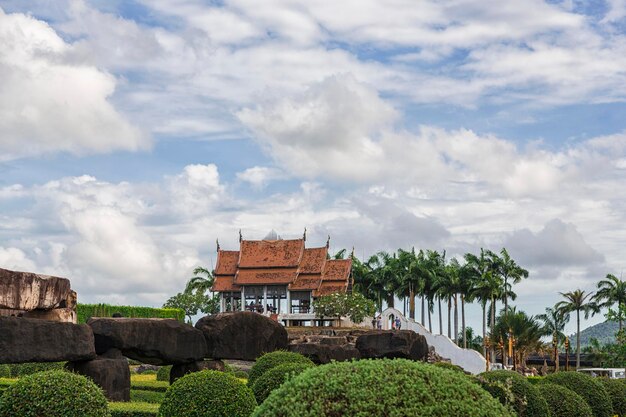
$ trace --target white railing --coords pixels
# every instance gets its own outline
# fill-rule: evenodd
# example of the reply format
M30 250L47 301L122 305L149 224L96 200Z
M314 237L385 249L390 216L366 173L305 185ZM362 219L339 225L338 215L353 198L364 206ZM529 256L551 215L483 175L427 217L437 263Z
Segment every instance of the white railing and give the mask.
M474 374L478 374L484 372L486 368L486 360L480 353L472 349L465 349L458 346L451 339L444 335L435 335L429 332L424 326L412 319L406 317L398 310L394 308L388 308L382 312L381 316L383 329L390 329L390 318L400 318L401 325L401 329L411 330L425 337L429 346L433 346L436 353L442 357L450 360L452 364L458 365L468 372Z

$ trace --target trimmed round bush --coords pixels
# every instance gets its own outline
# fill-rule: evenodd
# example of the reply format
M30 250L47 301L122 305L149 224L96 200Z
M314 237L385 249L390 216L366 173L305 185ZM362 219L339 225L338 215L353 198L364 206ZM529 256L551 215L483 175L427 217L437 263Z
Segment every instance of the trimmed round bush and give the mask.
M372 416L401 417L405 416L428 417L463 417L470 416L493 417L513 417L512 413L464 374L419 362L402 359L381 359L347 362L336 362L308 369L286 382L272 393L255 411L253 417L305 417Z
M161 366L157 372L157 378L156 376L157 381L165 381L169 382L170 380L170 372L172 367L171 365L167 365L165 366Z
M256 380L251 387L257 401L260 404L268 397L271 392L281 386L285 382L294 376L313 366L305 363L285 363L269 370Z
M550 412L550 417L594 417L591 408L581 396L564 386L550 383L543 383L536 386L538 392L547 402Z
M257 404L252 391L243 383L230 374L212 370L207 370L188 374L179 379L167 390L159 411L159 417L249 417L255 408Z
M510 404L514 409L519 417L549 417L548 405L544 399L537 391L535 387L523 376L516 372L505 370L497 370L483 373L479 376L479 380L484 389L490 393L495 398L505 405Z
M13 378L26 376L41 372L56 370L65 370L65 366L66 362L35 362L31 363L11 364L9 366L11 370L11 375Z
M612 403L613 415L622 416L626 416L626 385L623 380L603 378L599 378L599 381L602 383L609 394Z
M461 367L447 362L435 362L433 365L438 367L455 371L460 372L465 374L465 370Z
M592 410L594 417L612 417L612 405L610 397L603 384L593 377L589 375L577 372L558 372L548 375L544 380L545 382L552 383L564 386L577 393L588 403Z
M83 376L63 371L46 371L23 377L10 387L5 390L0 403L0 417L55 417L59 416L66 417L109 417L107 401L101 389L90 380Z
M11 370L8 364L0 364L0 378L10 378L11 376Z
M282 351L275 351L273 352L267 353L258 358L254 365L252 367L248 375L248 384L251 388L254 383L261 375L274 367L287 363L302 363L311 365L315 365L311 360L300 354L294 352Z

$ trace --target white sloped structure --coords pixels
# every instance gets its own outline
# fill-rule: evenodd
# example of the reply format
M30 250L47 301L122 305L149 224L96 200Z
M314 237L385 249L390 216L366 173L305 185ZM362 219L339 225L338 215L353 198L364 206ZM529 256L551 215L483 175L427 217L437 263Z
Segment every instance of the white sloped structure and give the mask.
M429 346L433 346L436 353L442 357L450 360L452 364L460 366L465 370L473 374L478 374L484 372L486 368L486 359L478 352L471 349L464 349L457 346L451 339L444 335L434 335L419 323L412 319L404 317L402 313L394 308L387 308L381 315L382 319L383 329L390 329L391 319L400 318L402 329L411 330L425 337Z

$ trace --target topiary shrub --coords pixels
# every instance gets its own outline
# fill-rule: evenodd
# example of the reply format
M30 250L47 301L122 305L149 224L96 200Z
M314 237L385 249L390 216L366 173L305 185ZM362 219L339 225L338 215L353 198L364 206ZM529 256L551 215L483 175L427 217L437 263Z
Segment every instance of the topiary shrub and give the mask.
M169 382L170 380L170 373L172 366L170 365L166 365L168 366L161 366L157 372L157 375L156 380L159 381L165 381Z
M597 378L602 383L609 394L612 403L613 415L622 416L626 416L626 385L623 380L603 378Z
M349 416L378 416L463 417L470 416L493 417L513 417L514 415L467 376L458 372L404 359L382 359L347 362L336 362L308 369L286 382L272 393L255 411L253 417L314 417Z
M106 399L101 389L90 380L83 376L63 371L46 371L23 377L5 391L0 402L0 417L39 417L46 416L81 417L109 417L109 413Z
M311 365L315 365L311 360L300 354L294 352L282 351L276 351L265 354L258 358L254 365L252 367L248 375L248 385L251 387L260 376L271 368L287 363L302 363Z
M519 417L549 417L549 413L548 406L546 402L533 385L523 376L516 372L504 370L497 370L480 374L479 379L483 388L504 405L511 405Z
M261 404L273 390L279 387L285 382L292 377L299 374L314 365L302 363L285 363L269 370L256 380L252 386L252 390L258 403Z
M543 383L536 386L537 391L547 402L551 417L594 417L591 408L581 396L564 386L550 383Z
M11 370L8 364L0 364L0 378L10 378L11 376Z
M525 378L527 379L527 381L533 385L536 385L542 382L544 378L545 377L539 376L529 376Z
M188 374L177 380L167 391L158 413L160 417L249 417L257 404L252 391L243 383L230 374L211 370L206 370Z
M543 381L565 386L578 394L588 403L592 410L594 417L612 417L612 403L609 395L603 384L592 376L577 372L558 372L547 376Z

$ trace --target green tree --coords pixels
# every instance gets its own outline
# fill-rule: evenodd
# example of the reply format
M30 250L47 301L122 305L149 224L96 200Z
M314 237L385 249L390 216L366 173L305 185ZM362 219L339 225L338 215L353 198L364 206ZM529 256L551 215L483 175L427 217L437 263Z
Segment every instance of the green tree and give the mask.
M576 312L577 327L576 360L576 367L580 368L580 313L583 312L585 319L594 314L599 310L597 305L592 301L593 293L587 293L583 290L577 289L577 290L565 293L559 293L566 299L560 302L554 307L565 313Z
M314 300L313 307L317 317L321 319L328 317L339 318L344 317L348 317L352 322L357 324L362 322L365 318L374 316L376 309L375 302L366 298L360 293L347 294L343 293L335 293L327 296L320 297Z
M194 276L187 283L185 291L198 291L203 294L209 292L214 282L214 277L212 272L207 269L200 266L195 268L193 272Z
M519 266L509 255L506 249L502 247L497 265L499 273L504 281L504 288L503 299L505 310L508 309L508 301L509 295L512 291L512 284L518 284L523 278L528 278L529 274L527 270Z
M163 308L178 308L183 310L190 324L192 321L192 316L195 316L199 311L206 314L215 314L219 312L219 296L217 295L209 296L197 290L195 291L190 291L186 290L171 297L164 303Z
M593 299L598 305L598 307L611 307L617 303L617 312L621 313L626 305L626 281L621 280L611 274L607 274L605 279L598 282L597 286L598 290L593 298ZM619 324L619 331L623 329L623 314L617 314L616 317Z

